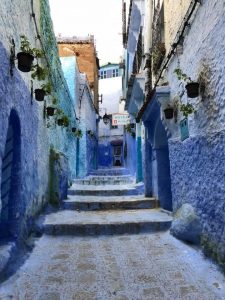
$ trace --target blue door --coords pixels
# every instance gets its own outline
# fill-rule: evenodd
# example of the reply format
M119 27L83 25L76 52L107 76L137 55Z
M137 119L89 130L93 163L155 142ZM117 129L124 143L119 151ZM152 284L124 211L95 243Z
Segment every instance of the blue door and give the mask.
M20 179L20 127L19 120L15 111L12 111L9 120L7 135L5 146L4 154L2 162L1 177L1 207L2 205L0 216L0 238L7 238L16 237L17 233L19 229L18 223L20 219Z

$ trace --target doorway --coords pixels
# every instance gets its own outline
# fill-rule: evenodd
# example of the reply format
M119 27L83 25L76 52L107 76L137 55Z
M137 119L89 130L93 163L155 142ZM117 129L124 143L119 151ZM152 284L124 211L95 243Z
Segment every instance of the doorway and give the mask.
M121 166L122 164L122 147L121 145L119 146L114 146L113 149L113 166Z
M21 165L21 137L20 122L17 114L15 110L12 110L9 118L7 134L5 145L4 155L2 160L1 177L1 201L0 224L0 239L12 239L17 237L19 230L20 215L22 207L20 199Z

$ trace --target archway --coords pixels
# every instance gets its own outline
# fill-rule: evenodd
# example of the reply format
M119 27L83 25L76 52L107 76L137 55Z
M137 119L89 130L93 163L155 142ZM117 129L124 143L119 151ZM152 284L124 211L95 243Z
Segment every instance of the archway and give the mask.
M22 207L20 199L21 166L21 134L20 123L19 118L15 110L12 110L9 118L7 135L5 145L4 155L2 160L1 177L1 201L0 224L0 238L3 239L3 238L7 239L16 238L18 234L20 217Z
M156 186L157 192L161 207L167 210L172 211L172 201L171 184L170 169L169 154L167 134L160 118L158 118L155 125L153 145L152 149L153 153L152 157L155 158L155 168L154 165L154 161L152 166L154 174L153 178L156 178L154 183Z

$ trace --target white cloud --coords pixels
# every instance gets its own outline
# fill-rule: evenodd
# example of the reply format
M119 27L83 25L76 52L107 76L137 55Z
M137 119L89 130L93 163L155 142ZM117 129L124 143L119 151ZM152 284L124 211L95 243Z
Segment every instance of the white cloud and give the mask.
M54 27L56 35L61 34L64 36L86 36L89 34L95 36L96 46L101 65L108 62L119 62L119 59L122 54L122 15L121 17L122 9L122 0L49 0Z

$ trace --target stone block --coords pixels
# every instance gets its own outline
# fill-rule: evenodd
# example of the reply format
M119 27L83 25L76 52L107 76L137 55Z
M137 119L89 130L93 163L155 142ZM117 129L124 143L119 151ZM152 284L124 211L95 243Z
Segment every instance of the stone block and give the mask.
M194 208L189 204L185 203L187 204L184 204L179 208L175 214L171 229L170 231L172 235L181 240L182 240L195 244L199 244L200 242L200 238L202 230L199 217L197 215Z

